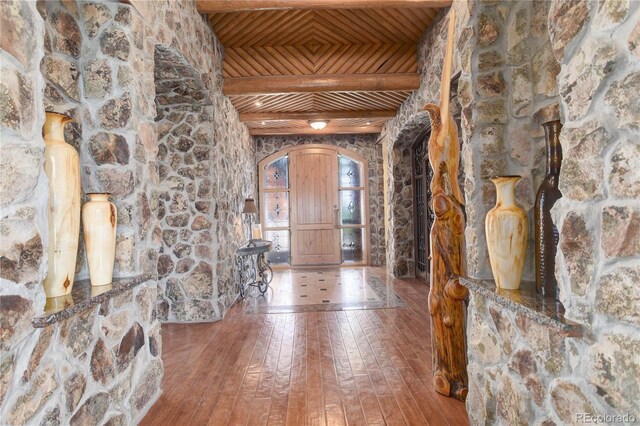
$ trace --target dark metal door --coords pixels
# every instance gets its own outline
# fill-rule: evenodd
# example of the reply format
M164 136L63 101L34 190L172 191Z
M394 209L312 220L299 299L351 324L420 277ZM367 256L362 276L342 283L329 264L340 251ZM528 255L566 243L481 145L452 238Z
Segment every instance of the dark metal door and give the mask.
M429 282L429 259L430 243L429 234L431 226L433 222L433 215L430 208L431 200L431 195L429 187L430 180L433 173L429 165L428 158L427 145L431 129L427 128L419 134L412 147L412 155L414 195L415 251L416 255L415 268L416 277L426 282Z

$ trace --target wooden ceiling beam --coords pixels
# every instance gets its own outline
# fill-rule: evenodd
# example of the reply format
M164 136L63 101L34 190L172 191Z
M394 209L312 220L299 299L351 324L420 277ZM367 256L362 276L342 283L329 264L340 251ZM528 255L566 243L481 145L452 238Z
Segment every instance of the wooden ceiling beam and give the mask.
M280 113L276 112L240 113L240 121L247 122L256 122L276 120L307 120L322 119L326 120L347 119L358 119L393 118L396 114L396 110L360 110L313 112L284 112Z
M320 135L329 134L348 134L371 133L381 133L381 126L365 126L343 127L332 127L328 126L321 130L315 130L309 127L308 129L295 127L271 128L258 128L250 129L250 134L258 136L259 135L305 135L316 134Z
M353 74L331 75L302 75L280 76L266 76L231 78L224 78L224 94L228 96L254 96L264 94L293 93L342 92L396 91L409 91L418 90L420 83L420 76L416 73L391 73L387 74Z
M197 9L200 13L207 14L268 10L339 9L363 9L374 8L378 9L387 8L443 8L451 5L452 0L340 0L262 0L258 1L254 0L196 0L196 5Z

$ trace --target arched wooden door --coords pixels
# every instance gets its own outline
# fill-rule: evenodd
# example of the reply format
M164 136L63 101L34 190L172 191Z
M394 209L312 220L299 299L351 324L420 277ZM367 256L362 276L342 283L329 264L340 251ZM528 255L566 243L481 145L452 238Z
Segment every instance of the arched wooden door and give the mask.
M260 196L259 200L261 221L265 239L273 241L273 250L268 257L274 265L310 266L314 265L369 264L369 243L367 165L366 160L355 153L336 147L324 145L304 145L285 149L260 161L259 168Z

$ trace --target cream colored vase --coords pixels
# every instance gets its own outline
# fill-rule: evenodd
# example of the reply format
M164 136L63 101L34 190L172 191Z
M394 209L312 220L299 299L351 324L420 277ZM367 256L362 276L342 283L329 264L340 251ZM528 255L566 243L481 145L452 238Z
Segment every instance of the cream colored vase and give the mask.
M64 141L63 125L73 119L69 117L55 113L46 113L46 118L43 129L43 134L45 145L45 157L44 168L49 180L49 202L48 225L49 230L48 247L48 271L43 285L48 298L67 295L71 293L74 280L80 228L80 189L79 158L76 150Z
M487 213L485 225L485 229L491 267L497 287L510 290L514 290L519 288L525 262L526 246L528 235L528 220L525 211L515 204L515 187L521 176L504 176L491 179L496 186L497 196L496 206Z
M112 283L115 253L117 218L117 212L113 203L108 201L109 193L88 193L90 201L84 204L82 211L82 219L86 252L87 256L90 276L91 286L100 286Z

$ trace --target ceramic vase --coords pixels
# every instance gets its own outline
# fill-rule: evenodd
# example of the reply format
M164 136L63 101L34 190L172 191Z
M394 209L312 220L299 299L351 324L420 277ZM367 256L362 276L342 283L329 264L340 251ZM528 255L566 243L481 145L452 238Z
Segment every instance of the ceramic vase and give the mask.
M497 196L496 205L487 213L485 225L485 229L490 261L493 274L497 287L502 289L515 290L519 288L524 266L528 233L528 222L526 212L515 203L515 187L521 176L502 176L491 179L496 186Z
M91 199L82 207L82 218L85 246L88 262L91 285L96 286L111 284L112 282L115 254L117 217L117 212L114 204L109 201L109 193L90 193L86 195Z
M71 293L74 280L80 228L80 190L79 157L77 151L64 141L64 125L73 119L64 115L55 113L46 113L46 118L43 129L43 136L45 144L45 154L44 168L49 180L48 243L48 269L44 284L46 294L49 298L67 295Z
M536 288L539 293L546 297L558 299L558 286L555 274L555 258L559 236L557 228L552 220L550 210L562 195L558 187L559 176L562 158L562 154L559 136L562 125L558 119L542 124L546 138L546 174L537 194L534 210L534 213Z

